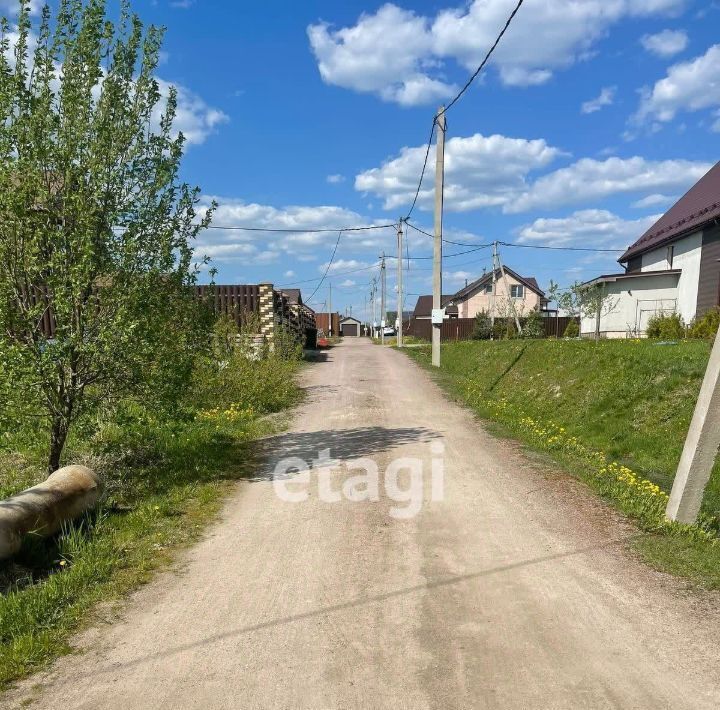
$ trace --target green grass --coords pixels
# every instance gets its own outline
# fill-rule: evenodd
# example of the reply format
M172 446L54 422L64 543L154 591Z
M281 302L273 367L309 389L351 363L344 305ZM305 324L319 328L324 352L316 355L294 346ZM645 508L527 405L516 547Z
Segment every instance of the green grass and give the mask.
M646 496L642 483L643 478L669 493L710 353L710 344L703 341L684 341L672 346L648 341L604 341L598 342L553 340L517 341L471 341L443 344L439 381L456 399L471 406L481 417L501 423L507 433L548 454L639 523L648 534L635 545L643 557L658 568L690 578L706 586L720 589L720 546L713 541L720 519L720 464L716 465L705 495L702 513L706 534L663 523L664 495ZM426 347L407 351L410 357L429 367L430 349ZM607 471L610 462L617 462L620 468ZM637 478L629 484L618 478Z
M207 523L214 518L233 483L247 475L256 462L254 440L283 427L284 417L277 413L297 401L300 393L293 380L298 363L275 360L256 363L241 360L218 373L202 373L182 407L171 412L151 411L129 402L105 412L102 423L82 422L70 444L67 460L85 462L103 474L108 486L108 495L100 508L50 540L28 539L18 557L0 565L0 689L68 651L67 641L70 634L92 618L91 610L99 602L114 601L151 578L153 571L170 563L175 550L196 540ZM44 447L34 441L39 432L27 430L5 439L0 457L0 495L7 496L43 479Z

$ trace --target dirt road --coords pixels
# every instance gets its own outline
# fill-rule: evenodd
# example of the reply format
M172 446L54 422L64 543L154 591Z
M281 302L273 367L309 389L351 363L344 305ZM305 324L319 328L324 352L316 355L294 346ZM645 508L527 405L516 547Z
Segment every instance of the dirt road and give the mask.
M720 704L720 607L717 596L701 595L635 561L625 548L634 531L573 480L532 460L515 445L492 437L463 409L451 403L405 355L358 340L348 340L303 375L309 398L298 411L292 430L269 441L270 462L229 501L223 519L201 543L187 553L181 571L164 574L131 598L120 621L86 633L76 641L88 651L61 659L48 674L33 678L5 700L11 708L32 697L32 707L104 710L267 708L399 709L448 708L717 708ZM411 505L379 478L380 501L324 503L316 471L307 484L282 481L291 494L309 493L305 503L280 501L269 475L282 455L315 460L324 448L336 459L371 458L382 472L398 457L418 457L424 465L424 503L415 518L397 518L398 510ZM444 446L444 500L432 500L430 471L440 443ZM356 472L340 466L330 480L334 492ZM409 486L409 473L398 481Z

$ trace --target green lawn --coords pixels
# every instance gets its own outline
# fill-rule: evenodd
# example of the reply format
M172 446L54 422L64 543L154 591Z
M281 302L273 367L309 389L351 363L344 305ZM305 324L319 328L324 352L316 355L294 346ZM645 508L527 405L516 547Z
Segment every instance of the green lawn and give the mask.
M651 341L617 341L513 340L509 341L467 341L442 345L442 366L437 378L457 399L470 405L482 417L499 422L505 431L538 449L542 449L632 516L650 533L638 545L644 556L660 568L687 575L708 586L720 587L720 547L704 538L694 538L691 532L658 524L658 512L664 507L660 493L646 510L638 497L625 496L621 485L605 485L593 467L607 469L606 462L628 468L637 479L636 490L644 479L658 485L666 494L670 490L710 353L710 344L703 341L684 341L670 346ZM720 516L720 465L716 465L703 505L703 516L710 535L715 534ZM408 350L408 355L429 368L430 347Z
M97 602L117 599L152 577L152 571L171 562L173 551L195 540L218 511L233 482L245 477L257 461L255 440L284 426L283 410L298 400L300 394L294 380L298 363L271 359L256 364L239 358L218 375L203 378L178 408L165 412L126 402L103 413L102 421L80 421L68 448L67 461L86 463L103 474L109 491L101 508L50 540L28 539L17 558L0 564L0 689L68 650L67 638L91 617L90 612ZM44 479L46 444L42 431L28 427L5 437L0 450L0 494L4 497Z

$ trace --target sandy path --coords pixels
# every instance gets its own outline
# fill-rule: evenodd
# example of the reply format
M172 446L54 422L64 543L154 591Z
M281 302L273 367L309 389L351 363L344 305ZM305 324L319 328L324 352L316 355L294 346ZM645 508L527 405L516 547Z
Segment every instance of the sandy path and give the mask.
M186 554L181 571L165 574L133 596L117 622L83 634L76 642L87 651L59 660L48 673L34 677L4 699L6 708L34 698L31 707L88 709L363 708L674 708L717 708L720 704L720 607L717 596L699 594L633 560L622 541L634 531L577 483L534 462L516 446L488 435L467 411L451 403L405 355L358 340L344 343L303 375L310 397L298 411L292 430L269 441L270 463L252 482L243 483L208 537ZM326 447L337 458L371 457L383 471L391 460L406 455L424 460L427 500L432 442L444 444L445 500L425 502L418 516L403 521L390 515L391 508L404 505L389 499L382 485L379 502L321 502L316 478L306 487L310 494L305 503L279 501L267 475L280 455L313 459ZM335 488L350 474L342 468L332 478Z

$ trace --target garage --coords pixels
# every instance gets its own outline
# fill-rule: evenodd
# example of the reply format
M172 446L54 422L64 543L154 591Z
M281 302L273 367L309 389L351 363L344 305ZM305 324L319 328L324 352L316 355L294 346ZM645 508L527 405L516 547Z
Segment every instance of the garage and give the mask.
M361 334L361 323L359 320L352 317L345 317L340 322L340 334L344 337L359 337Z

